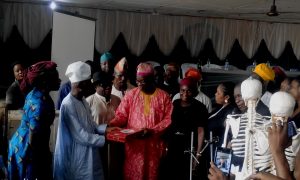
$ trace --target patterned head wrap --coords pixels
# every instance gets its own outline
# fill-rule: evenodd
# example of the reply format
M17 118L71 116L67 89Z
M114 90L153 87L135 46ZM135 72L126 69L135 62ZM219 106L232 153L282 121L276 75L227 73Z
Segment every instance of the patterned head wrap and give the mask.
M279 78L285 79L287 76L283 69L278 66L275 66L272 68L276 76L277 77L281 77Z
M117 74L121 74L127 71L128 67L127 60L124 56L115 66L114 69L114 73Z
M194 78L190 77L186 77L180 81L180 86L186 86L192 89L197 89L197 82Z
M51 71L56 70L57 65L55 62L51 61L41 61L27 68L24 72L24 77L20 85L21 91L26 94L27 93L30 91L30 87L31 89L34 82L41 74L41 73Z
M274 71L266 64L264 63L260 63L262 64L258 64L255 68L253 72L260 76L264 81L274 81L275 75Z
M200 71L198 69L194 68L190 68L186 71L185 76L186 77L190 77L196 80L196 81L200 81L202 79L202 75Z
M153 67L154 68L158 66L161 66L160 63L159 63L155 61L146 61L145 63L151 64Z
M104 63L104 62L112 60L113 58L112 54L108 52L105 52L105 53L101 55L100 59L100 63Z
M138 76L142 76L142 77L154 75L154 70L151 64L145 63L140 63L137 67L137 71L136 75Z

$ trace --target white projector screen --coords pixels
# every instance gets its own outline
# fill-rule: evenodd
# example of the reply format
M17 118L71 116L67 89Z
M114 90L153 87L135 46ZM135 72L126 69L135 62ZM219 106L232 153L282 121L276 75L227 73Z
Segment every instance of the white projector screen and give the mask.
M53 21L52 44L52 49L51 56L52 60L58 64L58 69L60 78L64 84L68 80L65 74L66 69L69 64L76 61L80 61L93 60L94 52L95 26L95 20L87 18L76 16L54 11L53 14ZM50 149L53 153L55 148L56 137L58 122L58 114L56 114L56 118L52 127L51 126L51 130ZM51 95L56 105L57 99L57 92L51 92Z
M58 69L60 77L63 83L67 81L67 77L64 75L67 67L71 62L80 61L93 60L94 54L95 25L95 20L90 19L54 11L53 14L53 22L52 45L52 51L51 56L52 60L58 64Z

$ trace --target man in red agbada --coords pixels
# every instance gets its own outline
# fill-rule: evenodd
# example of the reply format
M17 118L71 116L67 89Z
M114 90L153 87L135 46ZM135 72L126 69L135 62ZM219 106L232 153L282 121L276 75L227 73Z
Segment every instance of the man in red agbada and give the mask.
M142 135L125 143L125 152L124 175L124 180L156 180L158 177L159 166L161 158L165 152L166 146L165 142L162 140L161 136L164 132L171 122L172 104L169 95L164 91L156 87L154 81L154 73L153 68L150 64L142 63L137 66L137 76L136 80L138 87L133 89L127 93L117 109L115 118L111 121L110 125L137 130L143 130Z

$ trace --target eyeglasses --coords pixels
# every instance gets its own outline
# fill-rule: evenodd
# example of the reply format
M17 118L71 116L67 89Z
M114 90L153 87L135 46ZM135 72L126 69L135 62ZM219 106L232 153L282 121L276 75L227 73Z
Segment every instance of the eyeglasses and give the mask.
M139 85L145 85L147 83L143 80L136 80L136 84Z

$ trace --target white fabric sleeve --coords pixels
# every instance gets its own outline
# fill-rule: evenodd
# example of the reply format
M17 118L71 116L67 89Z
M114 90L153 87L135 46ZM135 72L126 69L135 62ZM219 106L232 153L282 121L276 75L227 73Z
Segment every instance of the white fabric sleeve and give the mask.
M104 135L107 127L107 124L100 124L102 125L97 125L96 132L97 130L97 133L101 134L99 135Z
M65 107L64 105L61 109L62 115L64 120L66 124L69 129L71 135L77 143L88 146L92 146L101 147L105 144L105 137L100 135L87 132L84 128L79 122L79 117L78 117L76 112L75 111L74 113L75 109L65 109Z

